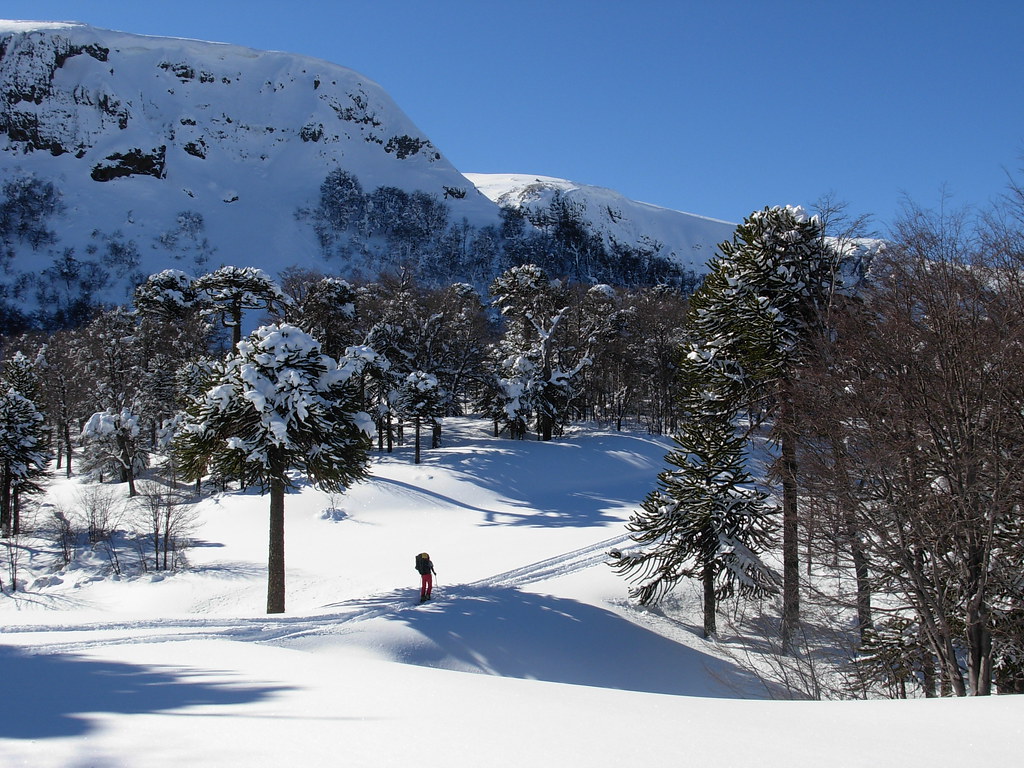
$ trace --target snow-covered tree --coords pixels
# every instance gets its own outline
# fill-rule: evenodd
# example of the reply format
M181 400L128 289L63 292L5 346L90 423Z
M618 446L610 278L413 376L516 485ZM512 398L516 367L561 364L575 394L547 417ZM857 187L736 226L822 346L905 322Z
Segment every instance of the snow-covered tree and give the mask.
M34 482L44 474L49 455L46 446L46 431L43 418L32 401L20 394L11 386L0 398L0 534L6 537L20 533L19 497L25 492L33 489Z
M713 355L722 369L731 369L739 401L736 410L760 411L771 416L780 449L776 475L781 479L783 503L783 646L788 650L799 619L798 524L797 503L796 416L792 393L792 373L820 324L820 318L837 287L839 256L826 240L819 220L794 207L773 207L752 213L736 230L732 240L720 244L720 255L711 261L709 275L691 299L692 332L706 354Z
M651 492L627 525L638 548L615 553L617 570L640 583L630 593L643 604L655 603L683 577L695 577L703 582L704 636L715 635L717 600L732 596L738 588L741 595L758 597L777 592L776 578L758 556L772 540L774 508L746 470L745 439L735 431L735 383L728 373L718 368L714 359L693 349L682 360L683 403L688 413L687 427L674 437L675 447L665 458L672 467L659 474L659 488Z
M137 413L127 406L119 410L111 409L94 413L83 426L81 436L84 452L82 467L84 471L93 473L101 477L106 473L116 473L121 481L128 484L129 495L133 497L137 494L135 481L140 471L148 465L148 455L140 438L140 425Z
M555 426L566 423L578 375L591 361L585 356L572 356L560 344L561 327L570 309L561 285L554 282L536 265L526 265L510 269L494 280L489 289L506 323L505 335L494 351L498 395L501 400L491 412L503 415L503 420L514 437L522 437L525 432L525 423L531 414L536 416L537 428L542 440L551 440Z
M334 356L340 356L348 346L356 342L354 327L356 318L356 291L351 284L341 278L321 277L303 285L299 296L293 295L287 314L288 322L303 329L321 341L325 353ZM290 283L294 289L296 281L292 272Z
M136 289L134 301L137 313L140 375L137 400L140 419L152 448L158 451L164 446L156 437L163 425L172 419L182 404L176 393L175 375L180 366L201 358L209 351L213 338L213 328L206 314L209 307L207 300L197 289L195 280L180 270L166 270L151 276Z
M270 490L270 539L268 563L268 614L285 611L284 530L285 490L296 483L292 472L296 470L324 490L340 491L366 475L368 434L373 433L370 417L358 411L353 383L357 365L340 364L322 353L319 342L297 327L282 324L261 327L237 345L236 351L214 370L213 385L190 401L175 440L174 451L180 469L187 479L199 479L211 470Z
M210 311L220 315L222 324L232 330L232 348L241 340L243 311L261 309L269 311L287 304L287 300L277 284L260 268L226 266L195 279L194 288L209 306Z
M136 288L134 296L134 303L137 310L144 315L154 315L174 320L197 309L200 304L200 299L195 280L182 271L169 269L149 276L146 281Z
M43 363L43 357L39 356L33 361L21 351L17 351L4 361L0 373L0 380L7 389L12 388L21 395L35 402L39 396L39 368Z
M144 357L140 344L139 331L136 314L123 307L116 307L99 313L84 330L76 352L80 360L80 375L86 375L92 394L93 404L89 412L109 409L117 411L130 406L137 399L142 376Z
M403 417L413 422L415 433L415 455L414 463L419 464L421 455L421 428L424 421L432 423L442 414L443 391L439 388L436 376L420 371L413 371L404 380L399 395L399 410Z

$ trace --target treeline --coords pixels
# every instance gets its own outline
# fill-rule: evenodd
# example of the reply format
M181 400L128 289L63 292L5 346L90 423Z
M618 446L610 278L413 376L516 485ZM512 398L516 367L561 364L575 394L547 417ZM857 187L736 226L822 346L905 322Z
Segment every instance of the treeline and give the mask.
M587 226L580 207L556 191L549 206L533 211L503 206L501 224L476 228L464 220L452 220L450 207L438 196L421 191L409 192L388 185L366 192L357 177L341 168L330 172L321 185L319 204L312 210L300 211L300 217L311 221L326 259L341 263L347 275L369 279L402 269L425 285L433 287L465 281L482 289L501 273L519 264L535 264L551 275L577 283L633 286L665 284L689 293L696 285L696 276L662 254L662 245L655 242L637 246L613 242L608 245ZM464 198L468 190L448 187L444 197Z
M494 280L487 300L466 283L428 289L404 273L371 283L353 283L304 270L286 270L279 283L258 269L225 267L195 278L174 269L150 276L137 290L133 305L96 310L91 320L77 328L5 339L4 358L36 382L30 389L6 374L3 382L31 399L45 419L47 440L60 468L70 473L72 456L81 455L79 471L130 483L151 456L164 453L177 416L212 364L230 354L243 338L242 321L293 324L318 339L324 354L338 360L354 355L362 359L361 407L374 418L379 449L390 450L406 425L417 421L431 428L445 415L487 413L498 432L521 438L529 432L549 440L573 420L586 419L619 427L639 425L657 434L676 429L678 416L671 391L675 352L681 342L685 296L667 286L631 291L552 280L541 268L531 265L513 268ZM430 402L410 406L412 390L422 391L432 381Z
M722 601L740 595L754 611L733 611L729 631L760 638L779 652L773 665L757 667L772 690L798 696L923 696L1024 692L1024 276L1024 195L1016 191L1013 206L975 219L910 210L885 244L863 239L832 210L813 218L793 208L767 208L748 217L711 263L711 273L689 300L675 287L628 289L556 278L536 263L509 267L490 282L486 297L469 284L428 285L404 269L368 283L293 269L276 282L257 269L226 267L195 278L174 270L152 275L137 290L133 306L101 310L79 328L6 341L2 374L9 401L0 412L8 420L0 450L0 527L16 533L23 499L38 490L49 449L69 473L73 454L79 471L129 484L153 456L174 477L172 442L187 411L199 401L217 414L222 383L277 336L303 338L309 370L346 370L346 409L368 415L375 450L388 451L410 430L419 461L422 435L436 444L446 415L485 414L507 437L550 439L577 420L675 435L676 445L656 486L629 523L635 545L614 554L640 603L658 603L685 577L701 580L706 635L717 635ZM238 480L230 454L208 467L207 481L221 486ZM248 338L241 331L246 317L264 326ZM198 475L206 458L194 460L187 474Z
M82 495L80 513L56 509L45 522L68 562L75 542L88 531L90 546L101 548L120 573L119 538L133 543L141 568L174 566L190 524L182 481L199 480L214 488L256 483L271 490L271 512L280 514L290 469L333 489L362 474L365 450L393 451L396 442L412 439L417 463L425 440L438 445L443 416L485 413L493 420L495 434L551 439L573 421L584 419L662 433L678 425L671 384L675 352L681 342L685 296L668 286L630 291L553 280L534 264L512 268L491 283L489 299L465 283L430 289L404 272L377 282L357 283L293 268L277 283L259 269L224 267L196 278L172 269L151 276L138 287L132 305L95 310L90 321L76 328L6 338L0 384L7 393L0 410L0 534L9 539L23 534L25 502L41 491L51 458L59 471L89 476L100 483L123 483L134 504L132 533L118 530L115 499L98 491ZM284 610L283 569L275 568L272 544L268 611ZM282 450L291 440L313 440L305 450ZM16 585L16 560L9 556L9 583ZM228 393L233 391L235 416L226 417ZM248 337L242 331L244 321L261 326ZM311 414L322 409L317 433ZM373 439L358 436L369 424Z
M316 206L294 214L314 231L330 271L364 283L401 270L431 289L463 281L483 292L496 276L518 264L536 264L554 277L571 282L628 286L666 284L687 294L696 286L696 275L665 256L663 244L652 241L634 245L604 241L590 230L579 207L557 192L549 206L536 212L504 207L500 224L475 228L464 219L455 220L448 204L439 195L385 186L366 192L355 175L337 168L322 181ZM49 332L85 324L101 300L109 300L110 285L125 285L124 300L148 275L142 270L143 254L155 249L166 262L192 274L201 274L215 258L219 245L209 239L201 211L181 210L166 230L141 243L119 231L93 230L87 243L70 246L61 242L58 218L67 212L61 191L53 182L27 173L13 172L0 185L0 265L8 278L0 282L0 319L8 335L35 330ZM469 190L448 187L444 198L463 199ZM20 265L29 256L37 266L29 271Z

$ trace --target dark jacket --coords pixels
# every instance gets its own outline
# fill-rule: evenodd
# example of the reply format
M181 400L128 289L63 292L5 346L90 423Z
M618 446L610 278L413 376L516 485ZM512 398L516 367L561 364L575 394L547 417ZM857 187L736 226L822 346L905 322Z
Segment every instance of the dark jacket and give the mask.
M430 573L436 574L433 564L426 553L422 553L416 556L415 567L418 572L422 575Z

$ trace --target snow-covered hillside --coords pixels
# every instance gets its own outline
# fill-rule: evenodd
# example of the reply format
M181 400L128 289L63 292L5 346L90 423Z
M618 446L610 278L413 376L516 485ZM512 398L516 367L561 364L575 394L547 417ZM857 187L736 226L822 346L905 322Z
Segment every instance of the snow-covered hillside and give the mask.
M73 247L77 261L95 260L111 270L108 242L133 243L138 255L103 298L124 300L130 276L172 266L191 271L224 263L264 268L273 275L291 265L331 269L323 260L312 228L295 214L316 205L320 187L330 170L340 168L358 177L367 191L383 185L444 197L446 188L467 192L464 197L446 197L453 216L478 225L497 222L497 208L469 184L378 85L354 71L327 62L287 53L258 51L224 44L133 35L76 24L0 22L0 179L31 177L52 181L60 192L62 209L53 218L58 241L36 245L17 242L12 268L38 272L51 255Z
M350 278L374 278L387 269L410 265L429 276L486 286L507 260L501 255L499 202L536 211L561 191L607 246L615 243L635 251L647 264L653 256L701 274L716 245L731 235L731 224L633 202L611 191L538 177L462 175L377 84L351 69L296 54L260 51L226 44L134 35L73 23L0 21L0 294L0 317L42 311L35 325L57 326L81 304L128 301L133 286L150 274L170 267L198 275L224 265L259 267L275 277L292 265ZM324 188L332 194L330 211L322 208ZM608 276L587 274L580 278L606 281Z
M648 249L658 255L669 259L702 275L718 244L731 238L737 224L676 211L629 199L611 189L543 176L515 174L486 174L466 173L466 177L487 197L499 204L534 211L548 208L556 194L563 197L604 241L606 245L616 242Z
M287 497L288 613L265 616L268 499L253 492L223 494L202 500L188 570L171 574L137 573L130 549L122 552L123 577L111 577L108 557L82 544L68 568L56 569L57 551L25 536L19 566L23 591L0 597L0 671L7 708L0 722L0 764L36 768L98 766L406 766L428 762L449 768L489 766L592 766L615 761L638 765L807 766L1014 764L1024 732L1024 696L957 700L806 702L756 700L765 690L728 656L732 643L700 639L700 601L695 585L682 585L669 613L639 611L625 602L625 585L605 563L607 549L624 540L624 520L653 485L670 442L643 434L581 430L550 443L492 438L488 422L458 419L445 422L445 445L412 464L411 447L374 459L371 479L334 498L307 487ZM431 553L439 575L435 601L418 606L414 554ZM70 511L84 485L59 479L48 500ZM38 524L54 509L43 507Z

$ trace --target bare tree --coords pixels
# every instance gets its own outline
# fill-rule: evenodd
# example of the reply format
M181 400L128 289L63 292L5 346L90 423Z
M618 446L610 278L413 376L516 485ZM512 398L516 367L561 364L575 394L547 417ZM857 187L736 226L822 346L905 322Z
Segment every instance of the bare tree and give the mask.
M924 645L937 661L941 685L957 695L990 693L993 679L993 644L1007 643L993 628L1013 625L1004 618L1019 608L1022 552L1019 538L1024 477L1024 417L1018 404L1024 399L1024 308L1020 302L1020 272L1000 268L964 216L938 216L912 208L898 226L889 253L863 303L851 306L836 326L836 363L815 386L836 393L828 406L827 429L820 430L814 460L805 462L809 494L828 500L836 513L837 526L856 538L873 588L894 597L865 608L894 621L915 621Z
M179 490L151 480L141 482L133 513L134 523L151 545L153 570L168 570L174 568L178 557L186 545L189 535L194 529L197 519L197 515L191 497Z

